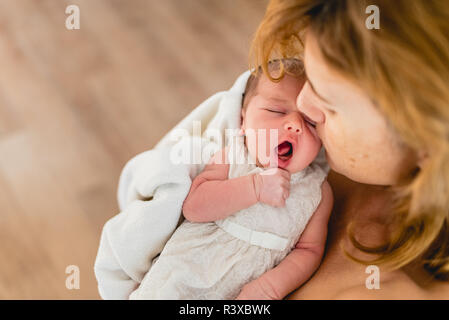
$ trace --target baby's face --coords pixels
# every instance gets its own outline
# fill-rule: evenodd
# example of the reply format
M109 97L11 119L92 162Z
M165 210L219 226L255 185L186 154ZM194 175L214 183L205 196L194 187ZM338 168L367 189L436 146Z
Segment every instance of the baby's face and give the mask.
M264 76L260 78L254 95L249 102L245 113L242 109L242 127L246 133L246 142L248 151L255 160L256 158L259 166L266 167L270 166L270 162L267 158L269 153L272 159L277 159L278 167L285 169L292 173L300 171L309 165L317 155L321 146L321 142L316 133L315 128L305 121L296 106L296 99L304 84L304 80L300 80L286 74L283 79L277 83L272 82ZM261 156L257 156L258 148L257 142L261 133L260 129L266 129L265 139L261 140L265 145L265 151L261 150ZM278 137L277 141L270 141L270 129L277 129ZM256 138L254 139L248 138L248 131L255 132Z

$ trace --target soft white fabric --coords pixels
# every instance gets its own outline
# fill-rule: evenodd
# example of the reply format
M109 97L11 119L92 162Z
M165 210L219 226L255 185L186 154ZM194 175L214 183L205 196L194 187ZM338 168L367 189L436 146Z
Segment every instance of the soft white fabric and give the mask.
M238 129L240 125L240 117L242 97L250 71L245 71L236 81L230 90L216 93L198 106L162 138L155 148L138 155L128 162L121 173L117 195L121 212L109 220L103 228L94 269L101 297L105 299L128 299L129 295L139 284L150 267L153 259L159 254L177 226L183 219L181 213L183 202L189 191L192 179L203 169L208 160L207 155L199 164L174 164L170 160L173 150L207 149L213 151L223 147L216 138L208 136L206 130L216 129L222 134L221 138L225 141L225 129ZM201 134L196 134L194 128L195 121L201 121ZM173 134L184 130L185 136L173 139Z
M281 251L287 248L289 243L288 238L281 237L275 234L266 232L260 232L243 226L226 219L221 222L220 227L229 234L234 237L249 243L249 244L259 246L268 249L276 250Z
M183 219L181 214L182 204L188 192L193 178L203 169L207 159L198 164L173 164L168 160L173 150L178 147L191 147L195 149L199 146L216 148L221 147L213 137L208 137L205 130L214 129L221 131L223 142L225 138L225 129L238 129L241 121L240 117L242 97L250 72L247 71L240 75L230 90L216 93L198 106L164 136L154 148L138 155L128 162L121 173L117 195L120 213L109 220L103 228L94 269L101 297L105 299L128 299L131 292L137 288L156 256L157 257L176 228ZM201 121L201 135L194 135L194 121ZM179 129L184 130L188 137L172 139L173 135ZM314 162L326 166L323 149L321 154Z
M312 215L321 201L321 186L328 172L328 167L313 163L305 169L291 175L290 195L286 202L286 207L276 208L262 203L258 203L248 208L241 210L225 219L209 223L193 223L186 220L178 227L143 280L139 288L131 294L130 299L235 299L244 284L258 277L268 270L276 266L294 247ZM228 179L266 170L248 161L244 164L233 159L233 152L228 153L230 167ZM243 142L243 138L239 137L230 146L230 150L236 150L235 154L249 156Z

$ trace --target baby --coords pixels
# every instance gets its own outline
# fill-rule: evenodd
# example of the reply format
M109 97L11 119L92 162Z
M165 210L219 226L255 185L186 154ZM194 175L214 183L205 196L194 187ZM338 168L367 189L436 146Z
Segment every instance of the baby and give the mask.
M130 299L281 299L305 282L318 267L324 251L328 220L332 206L332 193L326 180L327 170L313 162L322 146L313 124L300 113L296 106L296 99L305 82L302 63L295 59L276 60L269 64L270 73L280 72L282 64L286 73L282 80L276 83L269 80L259 69L248 80L242 104L242 122L240 134L232 138L227 147L214 154L204 169L193 181L188 195L183 204L183 214L186 219L176 230L146 275L138 289L131 294ZM271 129L277 131L277 141L269 134ZM270 154L265 158L259 150L267 150Z

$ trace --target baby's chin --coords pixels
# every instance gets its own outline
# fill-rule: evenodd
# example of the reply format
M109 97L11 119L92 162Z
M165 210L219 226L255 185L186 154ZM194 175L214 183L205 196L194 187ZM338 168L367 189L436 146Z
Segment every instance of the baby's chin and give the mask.
M279 161L277 167L288 171L292 174L296 173L301 171L309 165L310 165L310 162L306 163L303 162L305 161L298 162L294 161L296 160L292 158L288 163L282 162L284 161Z
M285 161L281 159L275 160L273 160L271 164L271 162L264 163L260 163L258 158L256 165L259 167L266 169L275 167L286 170L291 174L293 174L301 171L308 166L312 162L306 162L302 160L296 160L294 155L287 161Z

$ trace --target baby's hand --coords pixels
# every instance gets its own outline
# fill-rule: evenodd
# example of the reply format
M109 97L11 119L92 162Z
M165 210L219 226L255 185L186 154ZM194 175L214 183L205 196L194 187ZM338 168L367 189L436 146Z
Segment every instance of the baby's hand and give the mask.
M270 205L274 207L281 207L285 206L285 202L289 195L290 185L290 173L286 170L278 168L271 168L261 173L255 174L253 178L254 182L255 190L258 201Z
M234 300L280 300L283 298L276 295L272 287L268 286L264 282L259 279L256 279L243 286L242 290L239 294Z

